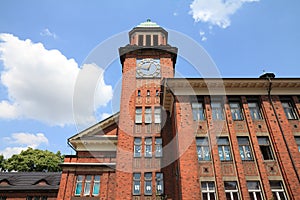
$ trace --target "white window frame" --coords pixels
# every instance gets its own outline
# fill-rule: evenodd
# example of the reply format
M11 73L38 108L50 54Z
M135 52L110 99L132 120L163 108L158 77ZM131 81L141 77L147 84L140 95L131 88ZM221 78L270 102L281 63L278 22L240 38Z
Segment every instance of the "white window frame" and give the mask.
M232 117L232 119L236 121L243 120L243 113L239 102L229 102L230 109Z
M142 139L140 137L136 137L135 139L134 137L134 157L141 157L142 153Z
M229 137L219 137L217 140L218 147L218 151L219 155L221 161L232 161L232 157L231 152L230 142L228 138ZM222 139L226 139L227 144L223 143L220 143L220 142ZM229 155L229 159L228 157L227 155ZM224 156L221 156L222 155Z
M223 107L221 103L222 102L211 102L212 118L214 120L224 120L224 116Z
M132 191L133 195L140 195L141 193L141 173L133 173L133 186ZM134 192L137 190L138 190L138 192Z
M155 107L154 110L154 123L156 124L160 124L161 122L161 108L159 107Z
M155 157L163 157L163 153L162 142L162 138L157 137L156 139L155 137Z
M225 194L228 194L229 192L231 200L234 200L234 196L233 196L235 192L237 194L238 200L240 199L240 198L237 182L235 181L225 181L228 182L234 182L236 187L236 189L226 189L226 186L225 189ZM225 182L224 183L225 185ZM226 196L227 198L227 195Z
M192 102L192 107L193 119L194 121L198 121L205 120L205 116L203 104L202 102Z
M137 124L141 124L142 122L142 107L136 107L135 118L135 123Z
M295 120L297 119L297 115L294 109L294 107L291 101L283 101L282 104L282 106L284 110L286 116L288 120Z
M145 172L144 175L144 194L147 195L152 195L153 191L152 182L152 172ZM148 192L146 191L151 190ZM146 176L149 175L151 176Z
M260 196L260 198L261 200L265 199L263 197L261 188L260 183L259 181L247 181L247 185L249 194L252 193L254 198L253 200L258 200L257 195L258 192ZM258 189L249 188L249 183L250 183L253 182L257 183L258 187Z
M260 113L260 108L258 104L258 102L248 102L248 105L250 113L252 120L259 120L263 119L262 116L261 111Z
M243 137L237 137L238 141L239 150L241 158L244 161L253 161L253 156L251 147L250 142L248 137L247 137L241 136ZM238 139L247 139L247 144L243 144L243 142L241 145L241 140ZM250 154L250 158L249 156Z
M146 137L144 141L145 147L145 149L144 156L150 158L148 157L152 157L152 138L150 137Z
M208 137L197 137L196 139L197 153L198 161L210 161L211 159L211 155ZM207 158L208 156L208 160Z
M286 193L284 189L284 187L282 181L279 181L281 187L280 189L276 189L272 188L272 185L271 188L272 193L274 196L274 192L275 193L277 200L288 200ZM284 197L284 199L281 199L279 193L283 193ZM271 180L270 183L272 182Z
M145 107L145 124L149 124L152 123L152 107Z
M214 195L214 199L216 199L216 192L215 185L214 181L204 181L202 182L201 183L201 187L202 199L205 200L213 200L210 198L210 194L213 194ZM209 183L213 183L213 189L210 189L209 187ZM204 193L208 195L206 196L209 198L205 199L204 199L203 195ZM204 188L203 186L202 188L203 184L207 187Z

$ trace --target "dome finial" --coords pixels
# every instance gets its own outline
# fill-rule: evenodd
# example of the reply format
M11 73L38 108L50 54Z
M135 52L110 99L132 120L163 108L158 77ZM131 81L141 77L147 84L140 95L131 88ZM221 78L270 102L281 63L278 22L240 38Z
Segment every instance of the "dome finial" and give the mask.
M149 18L147 18L147 22L151 22L151 19Z

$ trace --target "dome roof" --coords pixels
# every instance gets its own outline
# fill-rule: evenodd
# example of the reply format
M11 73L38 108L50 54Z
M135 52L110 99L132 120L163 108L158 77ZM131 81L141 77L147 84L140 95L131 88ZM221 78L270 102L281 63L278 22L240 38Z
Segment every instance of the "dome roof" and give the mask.
M154 22L151 21L151 19L147 19L147 21L145 22L140 23L137 27L161 27L159 25Z

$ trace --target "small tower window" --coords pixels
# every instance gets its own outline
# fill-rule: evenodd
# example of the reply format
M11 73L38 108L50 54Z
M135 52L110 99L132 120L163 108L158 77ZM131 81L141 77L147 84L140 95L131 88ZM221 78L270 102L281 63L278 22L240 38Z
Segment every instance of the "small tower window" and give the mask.
M146 46L151 46L151 35L146 35Z
M138 40L138 44L139 46L143 46L143 35L139 35Z
M147 90L147 96L150 96L150 90Z
M158 46L158 35L153 35L153 46Z
M138 90L137 95L138 96L140 97L141 95L141 90Z

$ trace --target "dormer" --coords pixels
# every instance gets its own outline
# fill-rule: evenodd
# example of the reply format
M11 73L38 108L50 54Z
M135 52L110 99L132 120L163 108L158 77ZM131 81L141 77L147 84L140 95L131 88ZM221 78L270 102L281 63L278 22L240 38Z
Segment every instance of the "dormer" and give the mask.
M168 34L167 31L162 28L154 22L153 22L149 19L147 19L147 21L140 24L134 28L129 32L129 35L130 45L134 45L141 46L149 47L154 46L152 47L163 45L167 45Z

